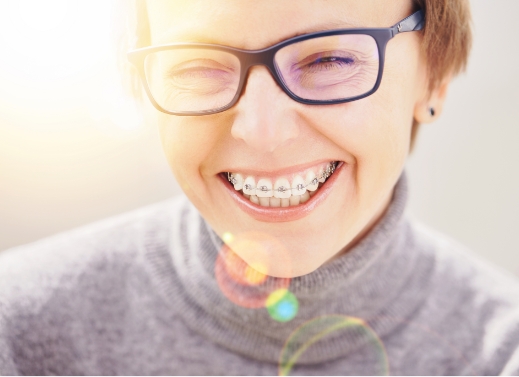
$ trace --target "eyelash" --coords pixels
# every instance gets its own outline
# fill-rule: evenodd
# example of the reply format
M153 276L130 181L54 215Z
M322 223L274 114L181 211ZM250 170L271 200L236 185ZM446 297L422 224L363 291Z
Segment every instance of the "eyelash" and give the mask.
M337 66L341 67L347 65L351 65L355 63L354 59L349 57L345 58L332 56L320 58L306 65L307 67L312 68L316 68L320 70L327 70L337 68Z

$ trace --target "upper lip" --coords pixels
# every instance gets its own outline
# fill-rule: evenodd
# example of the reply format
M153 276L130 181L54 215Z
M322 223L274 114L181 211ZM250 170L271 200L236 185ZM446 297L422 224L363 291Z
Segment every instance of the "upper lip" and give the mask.
M295 165L283 168L273 169L261 169L245 167L231 167L227 170L223 171L219 173L225 173L229 172L234 173L238 173L246 175L268 177L273 177L294 174L309 168L316 167L322 164L340 160L334 159L323 159L321 160L315 161L307 163Z

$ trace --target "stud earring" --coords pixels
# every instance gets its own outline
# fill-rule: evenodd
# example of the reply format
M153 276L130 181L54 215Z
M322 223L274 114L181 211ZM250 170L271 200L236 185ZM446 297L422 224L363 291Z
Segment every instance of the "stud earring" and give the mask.
M430 107L429 110L430 116L433 117L434 117L435 113L435 111L433 107Z

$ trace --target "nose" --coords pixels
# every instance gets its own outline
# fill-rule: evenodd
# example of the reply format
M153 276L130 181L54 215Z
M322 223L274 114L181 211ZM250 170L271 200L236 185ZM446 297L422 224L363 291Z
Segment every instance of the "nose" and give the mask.
M269 152L271 153L299 136L299 128L296 114L293 108L295 104L279 87L265 66L255 66L250 69L248 78L243 93L235 108L235 115L230 134L236 139L243 140L250 148L262 153Z

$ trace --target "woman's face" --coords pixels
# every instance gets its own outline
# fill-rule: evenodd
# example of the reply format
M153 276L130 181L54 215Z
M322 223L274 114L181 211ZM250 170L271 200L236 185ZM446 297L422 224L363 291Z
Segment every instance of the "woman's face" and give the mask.
M417 112L423 113L427 94L426 67L420 51L420 33L412 32L398 35L388 42L382 82L378 90L370 96L353 102L333 105L305 105L290 99L278 86L265 66L255 66L250 70L247 83L237 104L225 112L203 116L175 116L158 113L162 142L167 158L175 176L188 197L221 238L246 246L232 249L251 266L268 275L282 277L294 277L309 273L346 250L365 234L385 212L409 151L412 121ZM265 48L296 35L322 30L355 27L389 27L412 13L412 1L300 0L293 2L274 0L193 0L178 2L153 0L147 3L153 45L181 42L207 42L251 50ZM319 188L296 197L294 189L290 198L257 198L245 196L243 190L235 190L226 178L228 171L259 186L297 184L302 179L307 183L331 162L339 162L336 170Z

